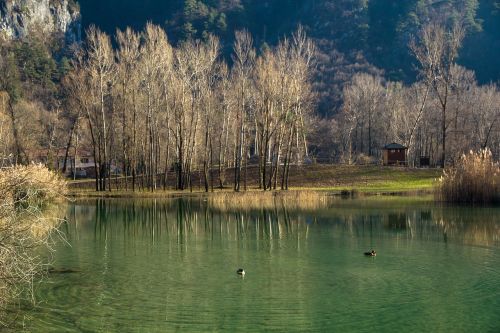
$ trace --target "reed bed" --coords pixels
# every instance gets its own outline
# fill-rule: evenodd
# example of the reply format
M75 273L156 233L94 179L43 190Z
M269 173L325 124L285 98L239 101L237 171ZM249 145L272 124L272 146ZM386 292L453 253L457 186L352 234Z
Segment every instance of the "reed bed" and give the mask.
M246 210L270 210L283 207L288 209L307 210L314 210L328 207L331 198L325 192L306 190L300 190L298 191L278 191L268 192L258 191L234 193L224 192L218 193L214 193L207 197L209 205L221 211Z
M34 251L41 247L50 248L52 232L57 228L64 210L64 205L53 205L63 199L66 192L65 182L58 175L39 165L31 165L29 166L18 166L0 171L0 328L8 324L2 314L2 309L12 300L27 292L33 292L33 283L44 269L47 260L36 255Z
M486 149L475 152L471 152L464 154L454 166L444 171L438 183L437 196L438 200L446 202L458 203L487 204L500 203L500 164L494 160L490 151Z

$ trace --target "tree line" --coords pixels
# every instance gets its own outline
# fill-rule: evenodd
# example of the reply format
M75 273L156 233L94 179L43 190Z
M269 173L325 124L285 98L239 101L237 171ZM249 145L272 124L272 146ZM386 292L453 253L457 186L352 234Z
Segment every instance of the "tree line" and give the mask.
M463 25L431 22L410 40L409 48L414 56L418 80L411 84L389 81L380 72L356 70L334 74L344 77L343 87L338 90L343 102L339 107L332 105L334 117L322 117L318 109L317 72L323 70L315 45L301 28L273 48L256 50L251 34L246 31L237 31L230 61L223 57L221 42L212 34L201 40L190 39L176 46L172 45L163 29L150 23L142 31L127 30L117 32L113 39L95 27L89 28L86 42L57 57L42 47L48 43L24 41L2 44L0 54L0 166L29 163L43 152L48 166L61 159L63 172L72 171L71 158L78 158L78 153L88 150L93 157L97 190L110 190L112 174L122 174L125 189L156 189L173 184L179 190L190 189L199 178L206 191L230 187L236 191L246 190L251 182L263 189L287 189L290 170L293 166L314 161L336 163L379 163L382 147L389 142L397 142L409 147L408 159L411 166L418 166L420 157L429 157L432 165L443 167L454 162L466 151L488 148L497 160L500 155L500 93L497 84L479 85L473 72L456 64L465 35Z
M120 166L126 180L126 187L135 190L139 174L142 186L153 191L160 186L166 187L170 169L175 171L175 188L181 190L192 187L193 171L202 172L205 191L226 187L227 178L233 178L232 186L236 192L247 188L248 167L250 163L258 165L259 187L264 190L280 188L287 189L290 165L301 161L307 154L306 133L312 107L311 73L314 46L301 27L289 38L283 39L274 49L270 49L257 56L251 36L247 31L236 32L231 67L220 56L221 45L217 37L210 35L203 41L191 39L177 47L171 45L164 30L159 26L148 24L141 33L128 29L116 33L116 49L107 34L94 27L87 30L87 41L74 60L73 69L63 82L73 114L68 148L73 146L79 129L85 129L93 151L96 173L96 190L110 190L111 165ZM232 175L226 174L228 169L234 170Z
M244 0L207 0L159 1L109 0L104 3L98 0L81 1L83 24L93 22L110 34L119 26L142 27L148 19L165 26L174 44L187 38L203 38L209 33L219 35L226 46L223 51L226 55L230 54L234 32L244 27L251 32L258 49L275 44L280 37L294 30L298 23L303 24L317 45L322 66L331 66L333 70L346 70L355 63L367 67L371 65L384 70L386 77L407 82L415 81L415 73L412 66L412 57L407 47L410 36L416 34L426 23L435 19L462 20L468 32L460 60L461 64L475 70L479 81L483 83L499 78L499 64L497 55L500 49L499 28L500 0L408 0L404 1L382 0L280 0L266 1ZM336 94L331 77L318 72L320 83L324 89L319 105L323 114L334 110L327 108L331 96ZM111 18L108 12L119 13Z
M418 62L419 80L411 85L406 85L396 82L385 81L382 77L364 73L353 75L351 82L344 87L342 112L337 116L340 140L343 144L339 149L345 161L351 163L356 156L378 156L379 147L394 140L409 148L409 161L411 165L419 165L419 157L426 156L443 168L449 163L457 160L462 154L471 150L490 149L496 157L500 156L500 92L496 84L478 85L474 72L456 64L458 55L465 33L463 26L457 24L448 28L437 23L431 23L422 29L418 36L410 42L410 48Z

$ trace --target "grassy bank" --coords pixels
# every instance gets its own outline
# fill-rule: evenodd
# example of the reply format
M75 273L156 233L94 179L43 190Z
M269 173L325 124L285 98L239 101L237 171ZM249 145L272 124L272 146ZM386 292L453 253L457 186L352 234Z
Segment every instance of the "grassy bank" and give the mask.
M336 192L347 190L370 194L387 193L422 192L430 192L432 191L436 181L443 172L439 169L425 169L403 168L372 166L320 166L305 172L302 180L297 179L299 184L296 188L306 189L325 190ZM295 186L295 181L291 183Z
M327 191L339 194L343 192L357 192L361 194L379 194L398 193L402 194L414 192L423 193L430 193L433 189L437 178L441 177L442 169L420 169L373 166L318 165L295 167L291 170L290 181L291 189L297 191L301 190L320 191ZM70 182L70 194L75 197L104 197L127 198L172 197L198 196L204 191L200 180L194 180L193 192L189 191L162 190L154 192L139 190L135 192L122 190L112 185L112 192L97 192L93 190L94 182L90 181L82 181ZM259 191L255 182L257 170L250 168L249 173L249 192ZM215 189L215 192L231 192L230 182L225 190ZM231 172L227 172L228 177Z

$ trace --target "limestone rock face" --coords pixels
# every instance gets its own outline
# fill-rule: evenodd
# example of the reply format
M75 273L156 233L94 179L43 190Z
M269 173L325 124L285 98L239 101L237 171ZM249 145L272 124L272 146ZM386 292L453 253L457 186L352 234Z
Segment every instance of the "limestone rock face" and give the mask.
M81 23L79 7L75 0L0 0L0 34L3 38L12 39L17 39L26 37L35 32L45 34L57 34L64 37L68 43L79 41L81 37Z

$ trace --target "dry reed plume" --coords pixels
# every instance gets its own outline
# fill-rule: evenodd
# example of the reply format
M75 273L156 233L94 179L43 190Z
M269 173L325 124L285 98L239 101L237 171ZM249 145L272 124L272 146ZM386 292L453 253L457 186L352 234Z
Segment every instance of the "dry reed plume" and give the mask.
M448 202L465 203L476 203L481 204L500 203L500 164L494 161L491 152L487 149L477 152L471 152L464 154L456 164L451 168L445 170L439 181L437 195L439 200Z

